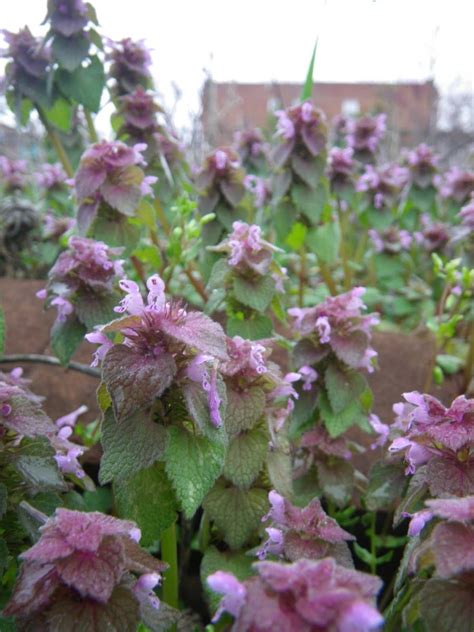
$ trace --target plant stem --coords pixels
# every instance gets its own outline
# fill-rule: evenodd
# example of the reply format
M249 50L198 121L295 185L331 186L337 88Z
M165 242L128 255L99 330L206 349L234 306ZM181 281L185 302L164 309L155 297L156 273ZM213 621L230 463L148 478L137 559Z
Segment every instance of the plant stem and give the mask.
M338 201L338 207L337 209L339 222L340 232L340 257L341 257L344 274L344 287L346 291L350 290L352 283L352 272L349 264L347 251L346 236L346 227L345 214L341 210L339 200Z
M159 221L166 235L169 235L171 228L165 214L162 206L158 197L154 197L154 207Z
M199 547L200 551L204 554L209 546L210 534L210 520L208 515L204 510L203 512L200 525L199 534Z
M319 266L321 275L323 279L331 294L331 295L336 296L338 292L337 286L333 278L329 268L325 263L319 261Z
M10 355L4 355L0 356L0 364L7 363L23 363L21 362L43 364L60 367L73 370L93 377L100 378L100 370L78 362L73 361L69 362L67 366L62 365L58 358L51 356L36 354L12 354Z
M65 171L69 178L74 177L74 171L58 134L52 127L48 121L41 108L37 106L38 115L46 130L49 139Z
M194 269L191 263L188 263L188 266L184 270L186 275L189 280L204 302L206 304L208 300L208 296L204 286L200 279L196 278L193 273Z
M299 280L298 295L298 299L299 307L304 307L304 293L306 278L306 253L303 247L300 253L300 263Z
M97 133L91 113L87 108L83 108L83 110L88 130L89 136L91 143L97 143L99 139Z
M179 605L178 569L177 548L176 523L173 523L170 527L163 532L161 538L161 554L162 560L166 562L169 566L168 570L164 572L163 589L163 601L172 607L177 609Z

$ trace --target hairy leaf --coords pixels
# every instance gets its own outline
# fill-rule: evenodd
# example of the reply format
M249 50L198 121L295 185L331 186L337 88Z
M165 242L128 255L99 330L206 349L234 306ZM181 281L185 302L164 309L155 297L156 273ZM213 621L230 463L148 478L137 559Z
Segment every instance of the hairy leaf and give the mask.
M176 520L177 502L172 486L161 465L156 464L149 468L140 470L129 477L117 479L114 483L114 494L118 515L121 518L132 520L137 523L142 532L141 545L146 547L150 546L160 538L162 532L173 524Z
M246 339L255 340L271 337L273 332L273 325L271 319L261 314L254 314L249 318L241 319L233 317L229 318L227 322L227 334L232 337L238 335Z
M266 403L266 399L264 391L258 386L249 388L245 390L237 390L229 386L227 387L227 406L225 424L227 431L231 434L235 434L245 430L251 429L258 421L261 417L264 411Z
M463 578L449 580L433 578L427 581L419 595L420 612L427 629L431 632L445 632L449 630L460 632L471 632L474 628L474 607L473 592L474 588L472 575L469 575L464 581Z
M310 249L315 253L319 260L329 264L335 263L337 261L339 254L340 240L341 238L339 224L336 220L320 226L308 233L306 241Z
M331 407L334 413L339 413L345 409L348 405L357 400L367 387L367 383L364 377L359 373L353 370L345 371L333 363L331 363L326 370L324 378L327 393Z
M272 277L268 275L251 281L239 276L234 277L233 288L235 297L239 302L260 312L264 312L272 300L275 290L275 283Z
M102 457L99 478L102 485L114 479L127 478L142 469L147 468L163 457L166 441L166 431L164 427L152 421L148 415L138 413L119 423L115 421L111 408L104 415L101 432L101 441L104 453Z
M67 365L83 340L87 330L74 314L67 318L65 322L56 321L51 330L51 345L54 352L63 365Z
M89 65L85 67L81 66L77 68L71 73L64 70L59 70L56 76L58 84L60 90L66 98L71 99L82 105L92 112L96 112L99 110L102 92L105 82L105 78L103 66L98 57L92 56Z
M365 498L365 504L370 511L382 510L386 510L390 509L394 502L401 497L407 482L405 472L405 466L402 461L392 462L387 462L379 461L373 465L369 473L369 483Z
M168 438L165 455L166 461L166 472L171 480L178 499L187 518L192 517L200 505L203 499L221 473L223 468L226 450L225 444L216 441L212 441L205 437L197 436L181 428L170 426L168 430Z
M249 488L258 475L262 467L268 448L268 438L266 432L260 428L255 428L247 432L244 431L231 440L225 462L223 473L225 477L238 487L243 488Z
M244 546L261 525L261 520L268 509L267 491L260 488L254 488L247 490L241 490L235 487L225 487L222 483L218 483L205 499L203 504L206 511L222 533L225 540L232 549L238 549Z
M343 507L349 500L353 491L354 475L354 468L350 463L342 459L335 459L328 461L320 461L316 464L319 482L324 494L338 506Z
M138 411L148 408L153 402L158 397L169 387L176 373L176 365L172 356L164 352L157 357L143 355L133 349L124 345L115 345L107 353L104 359L102 373L103 379L111 396L117 421L120 422Z

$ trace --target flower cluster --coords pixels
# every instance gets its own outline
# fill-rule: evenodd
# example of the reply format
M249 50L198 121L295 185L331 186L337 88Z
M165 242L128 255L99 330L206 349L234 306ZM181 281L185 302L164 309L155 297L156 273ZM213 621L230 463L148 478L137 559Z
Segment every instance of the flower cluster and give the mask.
M317 559L332 556L342 563L351 557L345 542L349 540L354 540L353 536L341 528L334 519L330 518L323 509L319 500L315 498L304 508L295 507L286 499L275 491L271 491L268 496L271 507L269 513L262 519L266 521L271 520L271 526L265 528L268 538L258 553L259 559L264 559L269 554L283 557L287 560L293 562L300 558Z
M297 154L302 159L312 159L324 154L326 148L327 136L326 120L323 112L307 101L303 103L275 113L277 117L277 136L280 137L280 142L277 146L273 155L273 160L277 168L281 168L286 164L293 153Z
M134 41L128 37L118 41L109 41L109 48L107 57L111 63L109 74L115 81L115 87L116 93L120 96L133 92L138 85L147 88L151 82L150 66L152 61L150 53L143 41Z
M257 225L250 225L244 222L237 221L232 224L233 231L226 239L211 249L217 252L227 252L229 256L227 261L229 266L235 269L235 271L241 274L245 274L252 273L263 277L269 271L272 260L273 253L281 250L262 238L262 233L261 228Z
M297 346L296 352L301 358L300 364L312 364L323 358L331 351L342 361L352 368L373 371L373 361L377 354L370 344L372 327L380 322L376 314L363 315L362 310L366 308L361 298L365 292L365 288L357 287L350 291L335 297L328 297L323 303L311 308L290 308L288 312L292 319L292 326L303 338L304 345Z
M67 175L60 163L51 164L49 163L44 163L41 167L39 171L33 174L38 185L48 191L60 190L64 188L67 179Z
M376 252L380 253L384 252L392 254L396 254L405 250L409 250L414 240L413 236L408 231L392 226L383 231L378 231L374 229L369 229L368 233Z
M347 187L353 185L354 180L355 162L353 158L354 154L352 147L342 148L338 147L334 147L329 151L327 174L331 184L331 189L336 192L343 190Z
M31 34L30 29L26 27L15 34L4 29L3 33L8 49L1 55L11 60L6 66L6 88L12 88L18 97L25 97L35 101L46 102L46 82L47 72L50 62L51 52L49 46L44 46L42 42Z
M159 608L159 602L150 589L159 582L161 573L167 566L142 550L137 543L141 536L140 531L133 522L118 519L96 512L86 513L60 508L40 529L41 537L31 548L21 554L23 564L11 599L4 610L5 615L15 615L19 623L25 626L38 624L41 619L47 630L52 620L57 623L73 616L79 622L93 621L100 617L105 621L119 621L122 629L134 629L138 623L140 607L151 599L154 606ZM136 573L142 576L137 580L129 573Z
M199 207L203 213L213 212L220 203L232 208L237 206L245 194L244 182L244 175L238 155L230 148L220 148L211 153L205 160L203 165L196 175L196 185L200 194Z
M257 209L263 208L271 199L271 190L269 181L254 175L248 174L244 180L244 185L247 191L249 191L253 196L255 205Z
M200 312L189 312L179 304L166 300L164 283L157 274L147 280L148 294L146 304L141 295L138 285L132 281L122 280L119 285L126 295L114 311L126 315L86 336L88 341L100 345L95 354L94 365L103 360L103 378L111 395L117 421L123 419L136 409L146 408L170 386L176 377L182 377L190 388L196 380L201 381L215 425L222 423L216 412L217 390L217 376L212 373L216 362L228 359L225 334L219 325ZM105 334L119 330L123 336L123 343L114 345Z
M158 130L158 126L156 116L157 112L162 112L161 108L156 104L152 94L146 91L142 86L137 86L131 93L123 95L120 99L121 105L121 113L124 119L124 124L123 131L138 141L144 141L146 135Z
M386 130L386 114L382 113L372 117L366 116L356 119L348 119L345 125L346 139L347 145L353 149L357 157L361 159L372 158L385 134Z
M77 219L79 231L85 234L95 218L101 205L105 205L127 216L132 216L142 196L152 193L151 185L157 180L152 176L146 176L140 167L146 164L142 155L147 145L139 144L130 147L119 141L111 142L103 141L92 146L83 154L74 180L76 196L79 203Z
M49 304L57 308L59 321L65 321L69 315L76 311L80 317L85 316L82 312L87 311L95 301L95 310L100 302L108 299L113 293L114 282L123 275L122 260L113 260L112 257L120 254L122 249L109 248L105 243L73 235L69 240L68 244L69 248L61 254L49 273L49 279L47 288L38 292L38 297L42 299L48 298ZM87 316L84 322L89 322Z
M470 195L474 193L474 173L472 172L463 170L457 167L453 167L444 174L436 177L435 183L442 198L451 200L458 204L463 204L468 200Z
M421 218L422 230L418 232L416 232L414 236L418 244L425 248L429 252L439 251L447 244L450 238L450 232L447 224L440 222L432 222L427 214L423 214Z
M263 135L259 128L236 133L234 137L234 144L240 158L241 162L247 170L251 171L255 169L260 171L266 158L267 150Z
M284 564L272 562L260 562L253 564L258 574L240 583L231 573L219 571L207 577L208 584L213 591L224 595L213 621L217 621L224 611L236 618L232 630L294 630L340 632L355 630L362 632L378 629L384 621L375 606L375 599L381 587L381 582L378 578L340 566L330 557L318 561L303 559L291 564Z
M447 409L439 400L430 395L413 392L404 394L405 402L394 405L394 411L397 416L394 426L401 435L394 439L388 450L393 453L402 453L408 465L406 472L411 475L423 467L423 476L433 496L452 495L461 496L474 493L474 400L459 395Z
M424 143L418 146L414 149L405 152L405 161L410 173L411 182L419 188L423 189L434 185L434 178L438 171L438 166L439 158L435 154L433 149Z
M402 190L408 182L409 176L407 169L396 164L390 164L375 168L373 165L367 165L365 171L360 177L356 185L356 191L367 193L371 204L377 209L382 209L394 206L398 199Z
M79 66L88 53L90 41L88 33L84 31L89 21L89 8L82 0L51 0L48 4L48 12L46 18L50 24L50 28L53 39L52 49L53 55L59 64L71 72ZM73 50L73 54L63 52L69 48Z
M27 162L24 160L14 160L10 159L6 156L2 155L0 158L0 181L4 187L6 194L24 189L27 183Z

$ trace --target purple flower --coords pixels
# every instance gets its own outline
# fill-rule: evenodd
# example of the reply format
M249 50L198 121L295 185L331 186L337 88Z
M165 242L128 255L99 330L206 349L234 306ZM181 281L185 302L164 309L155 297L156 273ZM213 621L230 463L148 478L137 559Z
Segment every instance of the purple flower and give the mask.
M225 375L230 376L237 375L251 377L255 378L267 373L266 357L269 353L268 349L263 345L257 342L243 339L239 335L232 338L227 338L227 348L229 359L221 365L222 371Z
M330 457L333 461L335 457L347 461L351 459L352 453L348 448L346 439L341 437L333 439L329 435L326 429L321 426L316 426L311 430L303 434L300 440L300 447L309 449L319 455L319 457L323 456Z
M404 517L411 517L408 529L408 535L411 537L415 537L419 535L423 529L426 524L434 517L431 511L425 509L419 511L414 514L405 514Z
M474 173L469 171L464 171L457 167L452 167L442 176L436 176L435 183L442 198L450 199L459 204L463 204L468 200L470 195L474 192Z
M369 417L369 422L372 429L378 436L377 440L371 444L371 449L375 449L378 447L383 447L388 440L389 435L390 431L390 426L386 425L381 422L379 417L375 414L371 414Z
M410 176L413 183L420 188L426 188L434 184L434 177L438 170L439 157L434 152L432 148L425 144L421 144L413 150L405 151L405 160L410 172Z
M50 48L39 39L35 38L27 27L17 33L13 33L5 30L1 31L9 47L1 56L11 59L11 63L6 66L6 87L11 86L21 96L30 97L34 99L37 94L38 90L46 94L46 79L47 71L50 61Z
M167 566L141 549L136 543L137 529L133 522L122 520L96 512L86 513L61 508L40 528L41 536L38 542L20 556L23 562L18 580L11 599L4 611L5 614L16 616L19 622L26 624L36 620L39 614L47 623L58 609L60 603L66 609L72 598L80 602L84 608L97 612L96 617L110 607L112 616L117 616L114 605L116 590L121 586L123 596L128 591L133 600L141 601L140 590L126 582L130 572L154 576L162 572ZM147 578L144 582L147 586L152 586ZM125 610L120 610L120 616L125 615ZM126 601L123 608L127 608Z
M314 382L318 379L318 374L311 366L304 365L298 370L298 374L300 375L303 382L303 390L306 391L312 390L312 386Z
M271 198L271 190L268 181L254 175L246 175L244 181L244 185L247 190L253 195L256 208L262 208Z
M396 164L390 164L376 168L371 165L367 165L364 173L359 179L356 186L357 191L367 193L370 201L376 209L382 209L386 207L390 207L396 204L402 190L407 183L409 175L407 169Z
M369 229L368 233L376 252L385 252L391 254L397 254L403 251L409 250L413 242L413 238L408 231L392 226L382 231L378 231L374 229Z
M143 144L137 144L130 147L119 141L112 142L102 141L89 148L83 155L74 181L76 194L79 203L78 218L78 226L81 232L85 234L93 221L101 204L105 204L125 215L132 216L136 209L142 196L151 193L150 184L156 181L155 177L145 175L139 165L146 165L142 153L147 147Z
M433 223L425 213L421 218L422 230L417 236L418 243L424 247L428 252L439 251L448 243L450 237L449 226L441 222Z
M461 218L463 226L467 227L470 231L474 231L474 193L473 193L469 202L463 207L461 209L459 213L459 217Z
M228 573L216 573L208 578L209 585L225 595L215 618L225 611L231 612L235 619L232 631L243 630L324 630L328 632L368 632L381 626L384 620L375 607L375 598L381 587L381 581L375 577L339 566L332 558L317 560L302 559L290 565L272 562L258 562L253 565L258 574L242 582L232 581ZM238 600L234 602L231 595L239 594Z
M88 23L87 6L80 0L52 0L48 5L48 17L51 25L51 29L54 33L58 33L67 38L82 32Z
M332 189L336 191L340 190L350 185L353 185L354 177L355 163L353 159L354 151L351 147L344 148L334 147L329 151L327 174L330 180Z
M41 166L41 170L34 173L34 176L38 185L43 188L49 191L63 189L67 179L67 175L62 167L59 163L53 164L46 163Z
M24 160L12 160L5 156L0 156L0 180L4 185L7 192L25 189L27 182L27 162Z
M322 111L316 108L308 101L302 104L293 106L275 113L277 118L277 136L281 138L281 142L276 146L273 155L273 161L276 167L280 168L286 165L293 153L298 156L297 160L310 161L324 153L326 147L327 135L326 120ZM296 174L298 175L298 168L294 165Z
M402 452L408 464L407 473L411 474L426 464L427 481L433 496L449 494L457 496L474 493L474 486L470 481L474 480L474 400L460 396L447 408L433 396L416 392L403 394L406 402L393 406L398 418L393 427L404 434L391 443L389 450L394 453Z
M364 288L358 287L336 297L329 297L322 303L312 308L291 308L287 311L293 320L292 326L303 338L307 339L313 349L312 355L317 355L321 358L332 350L338 358L353 368L363 368L369 372L373 372L373 359L377 354L370 346L371 330L379 321L375 314L362 315L362 310L366 308L360 297L366 292Z
M366 116L356 119L347 119L345 127L347 135L346 139L348 146L352 148L358 154L374 154L385 134L386 128L386 114L381 114L374 116Z
M215 427L219 427L223 424L220 412L220 406L222 402L217 389L217 365L213 357L207 354L198 354L188 365L185 372L188 378L195 382L199 382L208 396L208 403L211 421Z
M139 84L145 88L149 85L151 78L150 67L152 62L150 53L142 40L138 41L134 41L128 37L115 42L110 40L108 41L109 49L107 52L107 59L111 61L110 74L116 81L116 89L119 95L131 93Z
M261 171L265 163L267 156L268 148L260 129L251 129L253 130L239 131L234 134L234 145L239 155L242 164L248 169Z
M270 512L261 520L266 521L270 519L272 523L268 539L258 553L259 558L263 559L270 553L281 555L290 561L294 561L299 558L316 559L328 556L337 556L338 552L335 546L355 538L340 527L335 520L329 517L322 508L320 501L316 498L309 503L305 508L296 507L275 491L270 491L269 496L271 507Z
M162 111L160 107L156 105L152 94L148 92L142 87L138 86L132 93L122 96L120 100L122 105L121 112L125 120L125 126L126 130L131 131L133 136L134 128L142 133L144 130L151 131L156 131L158 128L156 117L156 113Z
M233 231L224 241L212 248L213 252L229 252L228 264L238 272L242 273L253 272L260 276L264 276L269 270L272 260L272 254L281 250L262 238L261 229L258 225L250 225L244 222L237 221L232 224Z
M231 208L237 207L245 194L244 180L245 174L238 155L232 148L224 147L215 150L207 156L202 166L198 171L195 178L197 189L200 195L199 206L202 213L210 213L221 204Z

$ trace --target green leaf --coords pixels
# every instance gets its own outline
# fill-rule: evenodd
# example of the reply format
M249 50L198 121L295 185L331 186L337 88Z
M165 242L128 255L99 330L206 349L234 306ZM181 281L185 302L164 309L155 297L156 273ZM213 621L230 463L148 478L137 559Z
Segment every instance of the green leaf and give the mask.
M232 337L237 335L250 340L256 340L264 338L271 337L273 333L273 325L271 319L261 314L254 314L249 318L241 319L234 317L229 318L227 322L227 334Z
M57 74L57 82L60 90L67 99L71 99L93 112L99 112L101 97L105 82L105 76L103 66L98 57L94 56L90 58L90 64L85 67L81 66L77 68L71 73L64 70L59 70Z
M253 575L252 566L253 561L252 558L242 553L230 552L231 551L221 552L213 546L207 549L201 562L200 573L201 582L208 596L212 611L216 610L219 603L223 596L213 592L207 584L207 577L215 572L219 570L231 573L239 580L242 581Z
M362 561L367 565L370 566L375 559L371 553L371 552L361 546L355 542L353 544L353 549L358 558Z
M260 419L264 411L266 403L266 397L264 391L258 386L248 388L244 390L238 390L229 386L227 390L227 404L225 424L227 432L232 435L252 428Z
M49 122L51 123L60 130L64 132L70 131L73 114L73 108L64 98L57 98L50 109L45 109L44 114Z
M3 354L5 349L5 334L6 330L5 323L5 318L3 309L2 309L0 305L0 354Z
M130 223L127 217L116 211L111 210L105 214L100 213L93 225L93 235L96 240L104 241L108 246L124 247L124 255L130 254L135 248L139 242L141 231L139 227Z
M353 491L354 475L354 469L350 462L340 459L335 458L332 460L318 461L316 465L318 474L319 483L323 491L324 495L334 502L339 507L343 507L350 499Z
M114 494L118 517L135 521L143 533L140 542L142 546L150 546L159 539L163 531L172 525L176 521L177 501L170 481L166 475L161 464L156 464L149 468L141 470L129 477L117 479L114 483Z
M0 483L0 519L3 517L7 510L7 504L8 494L6 486L2 483Z
M77 319L75 315L70 315L65 322L56 321L51 330L51 346L54 352L60 361L62 365L66 366L76 351L83 340L87 330L81 322Z
M164 427L152 421L148 414L137 413L118 423L115 419L111 408L105 414L102 422L101 435L101 441L104 452L101 461L99 477L100 483L104 484L114 479L129 477L140 469L147 468L163 457L166 443L166 432Z
M304 244L307 233L307 227L303 224L299 222L295 222L292 226L290 232L285 240L286 244L290 246L293 250L297 251L301 249Z
M83 495L86 511L98 511L102 513L107 513L111 512L113 503L112 493L109 487L101 487L103 488L98 488L94 491L85 491Z
M316 255L320 260L326 263L331 264L336 262L339 256L340 240L340 230L338 221L332 221L317 228L309 232L307 236L306 241L309 247Z
M313 79L315 58L318 44L318 39L317 39L314 46L306 76L305 82L301 94L301 101L311 99L313 90Z
M217 288L223 287L225 284L226 278L229 274L231 269L228 264L226 259L222 258L216 261L211 270L209 278L207 284L207 288L210 290Z
M439 354L436 359L437 363L446 374L451 375L456 373L461 370L464 364L463 360L456 356L445 354Z
M332 438L335 438L342 434L354 424L359 424L368 417L363 410L359 401L353 401L345 408L337 413L332 410L326 393L321 392L319 399L320 411L327 430Z
M321 185L314 189L302 184L294 184L291 189L291 194L292 200L298 210L304 214L310 222L315 223L320 219L321 213L327 199L327 192L326 187Z
M235 487L225 487L223 483L218 483L205 499L203 505L205 510L223 535L225 540L231 549L238 549L244 546L261 525L261 520L268 510L267 490L259 488L253 488L249 490L241 490Z
M56 32L52 44L52 49L53 55L61 67L70 72L76 70L87 55L89 50L89 41L86 35L82 33L69 37L65 37Z
M353 402L357 400L367 388L367 383L363 375L353 370L343 370L335 364L331 363L326 370L324 377L326 389L329 399L330 405L334 413L339 413Z
M233 288L235 297L239 302L260 312L264 312L272 300L275 290L275 283L272 276L268 275L251 281L239 276L234 277Z
M79 319L86 327L90 331L97 325L105 324L115 319L117 315L114 311L114 307L117 306L121 299L120 295L114 292L108 293L82 292L78 292L74 300L75 311Z
M223 472L224 476L236 486L244 489L249 487L257 477L265 460L268 448L268 437L266 432L262 429L257 427L247 432L243 432L236 436L231 442L228 449Z
M274 489L279 493L287 498L291 498L293 495L293 481L291 456L279 448L274 448L268 452L266 462L268 473L273 490Z
M14 466L30 488L34 491L65 491L66 485L58 469L54 456L55 453L48 440L42 438L28 441L24 440L19 451L15 454L14 461Z
M367 491L365 497L365 505L370 511L383 510L389 510L391 507L402 495L406 485L405 466L403 462L386 463L381 461L374 464L369 473L369 482Z
M8 547L6 541L2 538L0 538L0 577L2 577L8 565ZM0 629L4 630L2 629L2 622L0 618Z
M226 447L224 443L213 442L205 437L194 435L183 429L171 425L168 429L168 438L165 455L166 465L166 472L171 480L177 496L186 517L191 518L199 507L203 499L221 473L224 465Z

